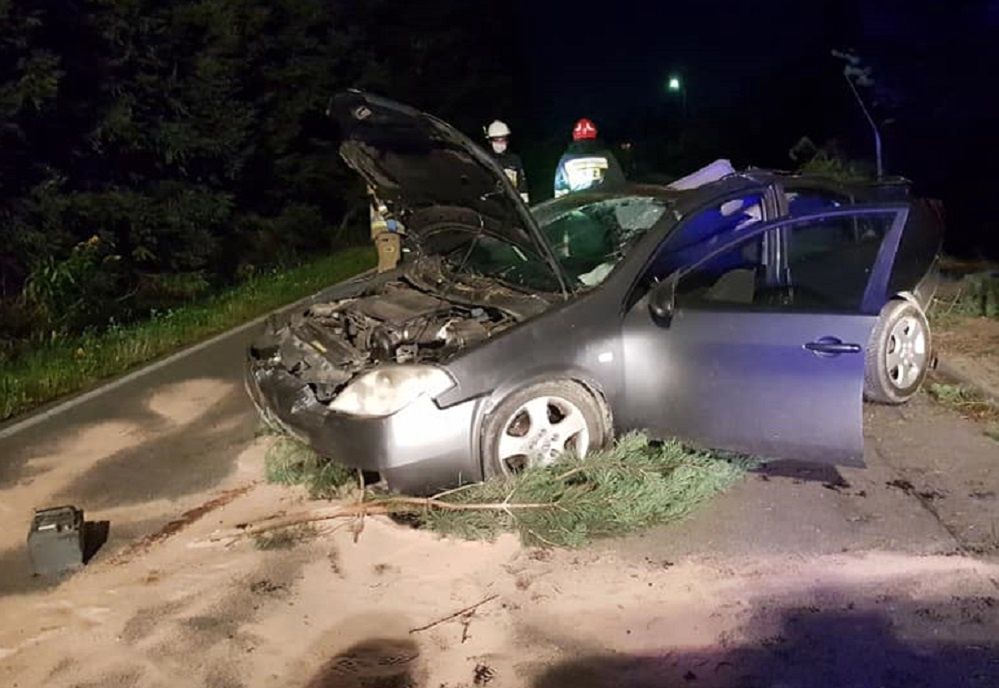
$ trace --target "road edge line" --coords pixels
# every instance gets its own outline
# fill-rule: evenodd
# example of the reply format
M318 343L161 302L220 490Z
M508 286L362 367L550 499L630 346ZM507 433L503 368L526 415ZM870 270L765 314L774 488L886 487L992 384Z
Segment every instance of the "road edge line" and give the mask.
M233 328L219 333L207 339L188 346L121 376L100 384L95 388L71 397L47 409L32 413L21 419L16 418L4 424L0 424L0 440L16 434L142 377L211 346L225 339L257 326L276 314L296 308L316 299L332 288L363 278L371 274L374 270L367 270L340 282L329 286L291 303L281 306Z

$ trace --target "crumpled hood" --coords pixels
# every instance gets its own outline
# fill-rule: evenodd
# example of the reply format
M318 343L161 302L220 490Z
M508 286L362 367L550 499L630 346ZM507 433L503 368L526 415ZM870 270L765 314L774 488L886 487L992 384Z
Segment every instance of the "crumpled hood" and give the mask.
M348 91L336 95L334 113L341 127L344 140L339 151L346 163L361 175L390 210L403 221L411 238L424 245L438 211L463 209L470 220L463 225L509 242L540 256L548 262L560 283L564 283L554 256L526 206L492 157L448 124L416 109L358 91Z

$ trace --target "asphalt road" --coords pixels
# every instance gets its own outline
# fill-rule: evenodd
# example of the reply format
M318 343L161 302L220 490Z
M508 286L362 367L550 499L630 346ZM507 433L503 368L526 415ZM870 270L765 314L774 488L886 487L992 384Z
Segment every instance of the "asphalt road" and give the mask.
M238 456L250 445L259 426L255 412L241 382L246 347L264 327L263 321L225 334L145 368L121 380L0 429L0 511L7 525L0 533L0 594L39 587L42 583L29 577L24 542L34 508L67 504L83 507L87 521L110 521L109 537L101 555L159 528L186 510L204 501L205 494L237 481L262 477L238 475Z
M837 468L782 462L772 463L714 500L704 512L678 524L648 532L612 546L636 551L636 556L645 556L651 547L657 556L676 558L697 554L726 558L757 555L805 557L847 552L887 551L919 555L960 555L999 561L999 444L985 435L981 427L936 404L922 393L904 407L865 406L865 469Z

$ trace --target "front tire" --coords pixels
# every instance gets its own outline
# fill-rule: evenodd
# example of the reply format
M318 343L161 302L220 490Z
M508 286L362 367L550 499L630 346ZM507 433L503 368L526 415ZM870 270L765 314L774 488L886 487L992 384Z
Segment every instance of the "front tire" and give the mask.
M583 458L591 450L604 446L610 435L603 403L580 384L567 380L555 380L531 385L511 394L498 405L483 424L482 437L484 472L486 478L515 475L526 469L548 465L555 461L561 453L570 451Z
M873 330L865 355L864 395L866 399L879 403L895 405L905 403L915 395L927 375L931 359L931 331L926 317L916 305L904 300L894 300L885 305Z

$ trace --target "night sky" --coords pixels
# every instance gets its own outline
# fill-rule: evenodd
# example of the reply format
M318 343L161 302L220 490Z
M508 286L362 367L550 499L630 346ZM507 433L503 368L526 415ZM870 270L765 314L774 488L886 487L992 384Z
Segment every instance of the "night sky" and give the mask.
M911 177L923 195L943 198L948 205L952 249L999 251L999 221L981 214L978 202L999 188L999 135L999 0L949 2L918 0L881 2L774 0L767 2L544 2L515 0L516 25L508 29L518 48L519 111L510 115L517 133L537 150L533 163L542 170L568 137L573 121L582 116L594 118L609 141L641 140L643 136L674 137L700 129L698 149L685 164L709 161L713 157L729 157L739 166L793 167L787 151L806 134L819 145L831 141L852 157L873 158L870 131L843 78L842 64L831 55L831 49L854 48L874 70L875 87L865 93L884 125L886 172ZM680 73L687 88L687 118L681 118L678 97L664 90L668 74Z
M693 105L700 107L726 106L752 99L761 90L772 90L768 83L780 78L780 71L801 69L796 60L828 57L828 51L815 48L817 42L828 44L835 33L828 20L838 12L824 9L822 2L721 3L717 2L645 3L624 1L615 3L521 3L522 54L531 67L531 96L540 104L543 116L571 118L578 109L593 110L593 117L613 117L621 112L646 107L665 96L662 83L669 72L685 74Z

